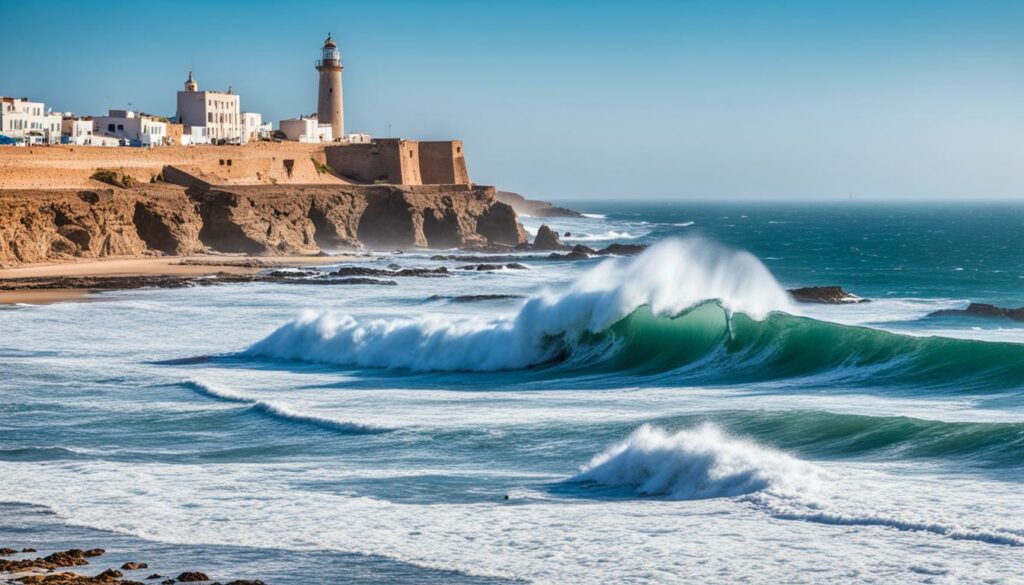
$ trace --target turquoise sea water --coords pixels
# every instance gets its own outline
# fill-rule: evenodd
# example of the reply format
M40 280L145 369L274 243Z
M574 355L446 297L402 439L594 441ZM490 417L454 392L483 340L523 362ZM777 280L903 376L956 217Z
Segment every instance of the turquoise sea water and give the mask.
M576 202L587 219L522 219L532 233L546 221L572 242L598 247L614 242L651 244L641 257L565 262L535 252L514 255L526 270L461 271L474 260L433 259L434 251L380 254L372 266L449 266L451 277L398 279L399 286L244 285L103 293L100 302L0 308L0 502L0 546L104 546L123 556L147 557L184 570L197 560L212 571L281 583L390 582L847 582L1016 583L1024 572L1024 323L928 314L981 301L1016 307L1024 304L1024 206L1007 204L727 203ZM837 306L793 304L785 287L839 285L872 302Z

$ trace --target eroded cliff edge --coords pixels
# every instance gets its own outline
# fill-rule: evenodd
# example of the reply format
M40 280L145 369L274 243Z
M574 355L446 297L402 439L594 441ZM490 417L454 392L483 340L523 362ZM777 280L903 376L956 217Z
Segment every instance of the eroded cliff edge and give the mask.
M477 247L492 245L517 245L527 238L511 207L497 201L493 187L468 185L326 185L182 186L164 183L149 183L128 188L27 190L0 190L0 263L10 264L112 256L179 255L203 252L244 253L258 255L308 254L363 246L375 249Z

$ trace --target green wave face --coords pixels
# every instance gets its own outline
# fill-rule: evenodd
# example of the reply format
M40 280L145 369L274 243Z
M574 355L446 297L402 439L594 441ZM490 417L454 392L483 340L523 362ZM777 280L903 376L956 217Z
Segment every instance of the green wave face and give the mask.
M639 309L604 332L574 342L566 367L641 375L672 372L691 383L732 384L825 376L829 386L878 386L921 387L940 392L1003 392L1024 389L1024 345L933 337L915 337L861 327L847 326L777 313L760 322L741 314L730 315L717 303L705 303L673 318L658 317L646 308Z
M951 457L989 467L1024 466L1024 423L950 422L927 420L898 416L885 417L798 410L781 412L763 411L730 411L718 413L711 418L723 427L784 449L797 451L804 455L814 457L874 456L888 459L923 458L945 459Z

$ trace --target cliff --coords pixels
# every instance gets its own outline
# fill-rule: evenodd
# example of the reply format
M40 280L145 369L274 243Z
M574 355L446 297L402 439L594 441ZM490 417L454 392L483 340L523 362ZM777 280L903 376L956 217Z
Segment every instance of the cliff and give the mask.
M353 171L335 157L333 169L323 146L284 142L237 146L169 147L149 149L70 147L0 148L0 263L42 262L83 257L169 255L216 252L262 255L314 254L324 250L347 249L361 246L378 249L478 247L493 245L516 246L527 239L512 207L497 201L494 188L468 184L468 175L458 175L464 184L355 184L341 177ZM432 154L424 168L440 176L447 161L455 170L462 154L461 142L440 143L449 150ZM404 155L398 148L412 148L410 141L383 141L379 144L332 147L331 152L347 151Z
M527 239L510 206L497 202L493 187L454 185L403 186L397 185L284 185L216 186L197 184L188 187L164 183L148 183L137 187L69 190L0 190L0 263L43 262L81 257L129 256L207 252L236 252L260 255L313 254L321 251L362 246L381 249L425 247L436 248L519 244Z

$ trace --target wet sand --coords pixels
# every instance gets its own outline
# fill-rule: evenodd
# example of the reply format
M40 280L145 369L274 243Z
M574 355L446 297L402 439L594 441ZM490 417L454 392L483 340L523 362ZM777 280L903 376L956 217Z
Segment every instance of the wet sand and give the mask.
M244 275L270 269L333 264L358 260L357 256L286 256L268 257L207 255L183 257L119 258L79 260L60 263L37 264L0 269L0 280L26 278L121 276L165 276L198 277L222 273ZM79 288L37 289L0 290L0 305L21 304L46 304L71 301L85 301L97 298L89 295L94 290Z

